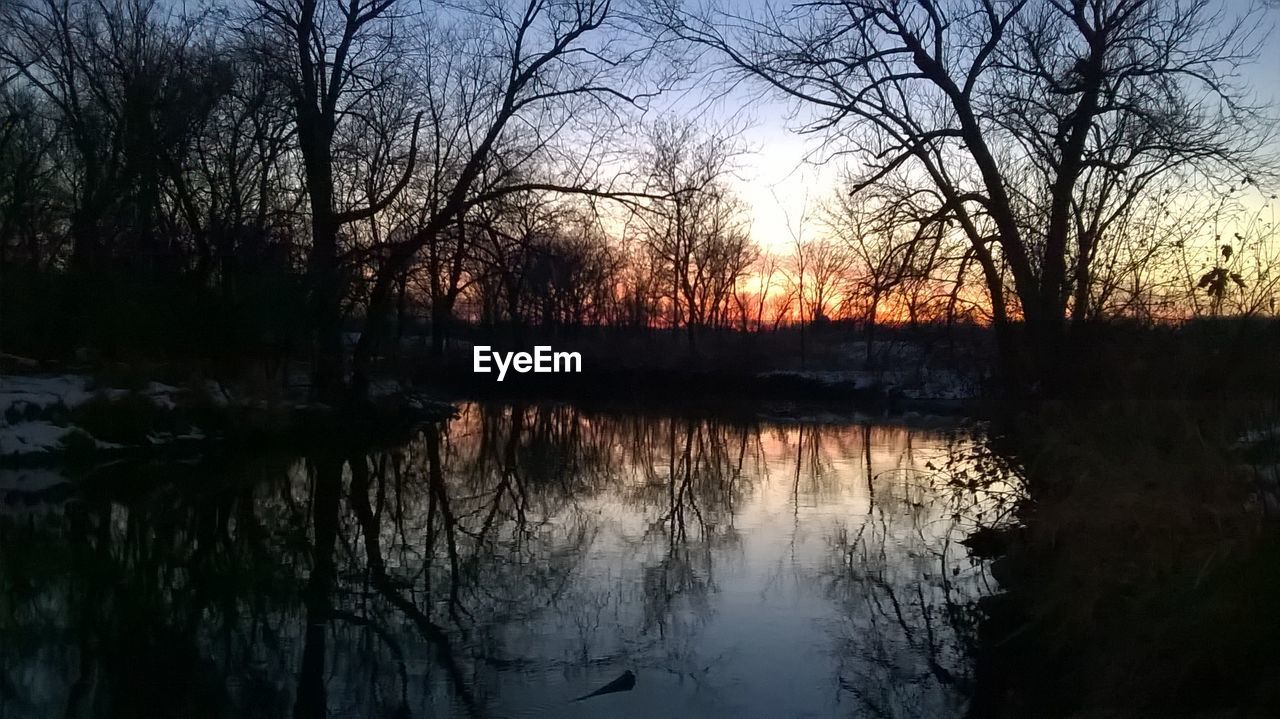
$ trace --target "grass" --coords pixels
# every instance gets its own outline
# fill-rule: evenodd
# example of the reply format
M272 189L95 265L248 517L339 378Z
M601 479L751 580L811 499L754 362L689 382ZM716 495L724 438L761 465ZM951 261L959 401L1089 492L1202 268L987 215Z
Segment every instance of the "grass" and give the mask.
M1255 476L1232 440L1262 412L1280 418L1275 404L1128 400L1042 406L1034 420L1023 424L1015 440L1024 455L1030 500L1021 508L1022 529L993 569L1006 591L989 604L986 631L988 677L999 677L977 704L975 716L1016 717L1145 716L1280 716L1280 617L1280 524L1257 509Z

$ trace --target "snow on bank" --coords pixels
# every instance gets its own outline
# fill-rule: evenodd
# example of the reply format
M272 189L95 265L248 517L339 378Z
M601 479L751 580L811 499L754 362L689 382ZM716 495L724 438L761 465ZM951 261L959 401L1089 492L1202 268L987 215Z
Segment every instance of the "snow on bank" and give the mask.
M919 400L965 400L978 398L981 394L981 384L976 378L953 371L936 369L921 372L917 380L918 386L904 386L901 391L904 397Z
M36 418L55 408L69 409L87 401L94 395L87 388L87 378L79 375L0 376L0 455L27 455L55 451L62 448L64 440L76 429L71 426L60 426L50 421Z
M140 391L116 388L92 389L93 381L89 376L76 374L58 374L54 375L18 375L0 376L0 413L8 417L11 406L25 412L29 405L41 410L59 406L70 409L82 404L99 395L115 400L134 394L145 396L162 409L173 409L177 407L175 397L181 394L182 390L173 386L153 381Z
M174 410L178 406L174 398L183 391L178 388L158 382L151 382L142 390L136 392L132 390L112 388L103 391L107 399L116 400L136 394L146 397L155 405L166 410Z
M775 370L762 373L758 376L765 378L792 378L834 387L842 387L859 390L870 389L883 385L883 373L860 370Z
M890 396L923 401L953 401L978 399L983 393L983 380L976 372L966 371L954 365L954 359L947 360L942 352L909 342L887 340L876 342L871 353L864 339L841 343L833 348L825 362L819 357L819 365L849 368L833 370L785 370L766 373L762 377L789 376L835 388L877 392ZM879 369L867 369L867 363L872 360Z
M878 391L888 396L895 395L914 400L963 400L974 399L980 396L979 382L973 378L947 370L926 370L886 370L882 371L858 370L783 370L761 373L760 378L793 378L829 387L865 391Z
M80 374L0 375L0 458L56 453L72 448L122 449L204 441L209 438L200 428L191 426L184 415L170 416L166 414L186 408L205 409L209 403L218 408L234 407L256 410L301 410L319 407L308 403L306 395L299 391L285 392L284 396L271 399L230 391L218 382L208 380L203 387L190 390L152 381L137 389L98 386L92 377ZM77 419L96 428L113 415L84 411L78 414L75 410L90 401L123 402L135 398L144 398L157 412L136 416L136 407L125 407L131 421L152 422L145 436L133 431L124 433L132 438L128 446L102 441L72 422ZM453 413L452 405L415 394L398 382L379 380L369 390L372 398L392 408L399 407L412 413L445 417ZM93 431L118 439L104 428Z
M74 427L60 427L48 421L25 421L10 425L9 423L0 424L0 454L9 455L34 454L55 451L61 448L66 437L75 431Z
M53 375L20 375L0 376L0 456L27 455L55 452L64 449L67 441L73 434L81 433L100 449L120 449L121 445L94 439L75 425L50 419L50 415L71 410L98 396L116 401L133 394L144 396L161 409L172 410L178 406L175 397L182 391L173 386L152 382L139 392L119 388L92 389L92 378L77 374L57 374Z
M82 375L55 375L5 376L0 377L0 414L7 415L10 406L17 406L24 409L28 405L45 408L60 404L68 408L81 404L94 396L93 392L87 389L89 378Z

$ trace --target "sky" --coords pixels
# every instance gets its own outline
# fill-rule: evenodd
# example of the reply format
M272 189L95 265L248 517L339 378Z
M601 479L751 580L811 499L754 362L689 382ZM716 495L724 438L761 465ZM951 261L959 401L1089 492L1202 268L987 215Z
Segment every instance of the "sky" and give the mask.
M780 253L789 252L797 232L815 233L812 221L808 227L801 227L801 218L814 215L818 205L833 192L840 174L837 164L816 165L804 159L814 150L821 152L821 137L801 136L791 131L788 117L792 108L788 103L767 95L762 96L757 88L741 87L714 103L707 111L721 123L741 127L745 152L739 159L735 189L751 208L753 236L762 247ZM1242 81L1253 90L1257 102L1276 109L1274 114L1280 114L1280 36L1275 29L1280 23L1280 3L1274 3L1260 15L1272 27L1259 30L1264 42L1257 62L1242 71ZM1252 5L1251 0L1221 0L1228 15L1245 13ZM765 0L747 0L734 3L735 10L749 12L748 5L765 6ZM1280 157L1280 139L1272 142L1274 152ZM693 102L692 97L680 99L679 104Z

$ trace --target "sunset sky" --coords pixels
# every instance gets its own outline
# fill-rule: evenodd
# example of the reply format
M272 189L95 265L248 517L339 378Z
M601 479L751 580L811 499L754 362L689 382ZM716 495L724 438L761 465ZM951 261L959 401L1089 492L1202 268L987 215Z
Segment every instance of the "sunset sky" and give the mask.
M761 96L757 87L740 87L713 103L705 110L716 122L743 129L744 152L738 164L737 192L751 206L753 235L761 246L780 253L788 252L793 242L792 235L806 211L811 215L825 198L829 196L839 175L839 166L834 162L821 165L805 162L810 153L822 154L820 137L798 135L787 128L795 123L789 121L790 105L772 96ZM1280 5L1274 5L1260 14L1271 26L1260 30L1259 37L1267 39L1255 64L1242 70L1242 79L1255 91L1258 103L1280 108L1280 40L1276 40L1275 24L1280 21ZM1249 0L1222 0L1229 13L1246 13L1254 4ZM688 107L697 103L691 94L674 100L674 107ZM1273 151L1280 157L1280 141L1272 140ZM811 221L804 231L812 235L817 229ZM749 0L752 5L763 8L767 3L760 0Z

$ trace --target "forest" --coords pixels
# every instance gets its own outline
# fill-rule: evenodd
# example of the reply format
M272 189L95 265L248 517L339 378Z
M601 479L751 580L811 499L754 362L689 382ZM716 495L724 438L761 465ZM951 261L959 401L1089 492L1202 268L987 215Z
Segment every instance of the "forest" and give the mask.
M180 358L243 373L248 362L307 362L314 393L333 401L364 398L379 359L398 353L406 335L431 336L430 357L442 357L450 337L476 327L521 342L529 333L598 328L684 337L691 355L706 334L767 334L836 322L865 336L868 361L877 327L982 327L996 348L987 361L1013 392L1050 381L1087 327L1119 322L1128 327L1174 326L1199 318L1274 318L1279 287L1272 108L1240 74L1263 48L1265 9L1240 14L1210 2L1095 2L817 3L788 10L687 8L678 3L593 0L434 3L405 0L172 4L159 0L23 0L4 11L0 204L1 341L17 355ZM830 164L839 178L789 216L788 237L760 236L736 178L751 152L738 129L693 98L737 92L742 85L792 107L791 130L819 142L808 162Z

